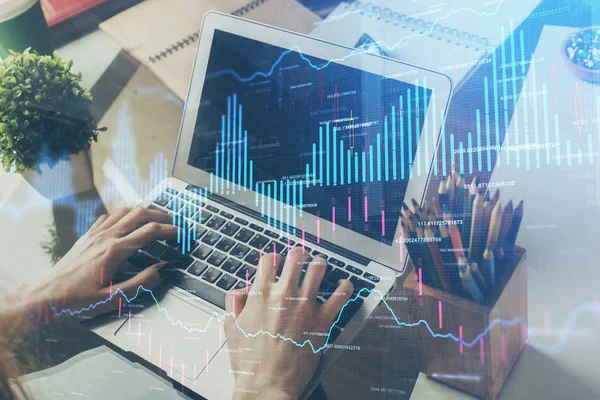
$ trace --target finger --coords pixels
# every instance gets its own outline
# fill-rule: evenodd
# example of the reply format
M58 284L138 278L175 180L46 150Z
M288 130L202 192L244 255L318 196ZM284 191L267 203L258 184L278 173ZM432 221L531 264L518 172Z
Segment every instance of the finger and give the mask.
M226 312L233 314L237 318L242 311L245 305L247 300L247 296L246 289L242 289L230 290L226 295Z
M108 216L98 228L100 230L108 230L132 210L131 208L122 206L118 208L115 212L109 214Z
M258 275L255 279L256 286L263 286L268 285L273 283L275 279L277 269L283 259L281 255L269 253L262 256L259 262L257 275Z
M108 214L102 214L102 215L98 217L98 218L92 225L89 229L88 232L89 233L97 229L106 221L109 216Z
M340 311L344 305L348 302L352 294L354 285L347 279L343 279L338 282L338 286L330 298L324 303L322 307L322 311L328 321L332 321Z
M310 263L307 267L305 276L301 286L301 290L305 297L309 299L315 299L322 280L326 272L327 263L322 257L316 256Z
M167 240L177 237L178 227L168 224L154 222L150 222L135 230L119 240L119 244L122 245L124 250L133 252L133 251L144 247L155 240Z
M127 298L129 302L135 297L153 289L165 280L171 271L166 263L162 262L153 265L141 271L136 275L128 280L120 283L112 289L114 293L122 292Z
M285 262L281 276L280 281L284 284L289 285L293 285L298 286L299 278L302 270L306 265L306 260L308 259L308 255L305 251L303 254L301 247L297 247L292 250L289 259Z
M247 299L247 294L245 289L240 289L238 290L232 290L227 293L226 298L226 310L228 314L230 313L233 315L227 315L227 316L224 322L225 326L226 335L230 335L231 330L235 325L235 319L239 316L243 309L246 303Z
M172 217L161 211L145 209L146 208L137 207L125 215L120 221L116 222L112 228L118 236L122 237L138 229L139 227L152 222L163 224L172 224Z

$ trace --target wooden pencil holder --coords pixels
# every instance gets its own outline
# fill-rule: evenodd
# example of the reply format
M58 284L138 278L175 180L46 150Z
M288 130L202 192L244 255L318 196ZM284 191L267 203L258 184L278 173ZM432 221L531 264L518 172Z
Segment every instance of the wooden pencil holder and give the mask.
M501 268L498 281L483 305L425 285L420 286L414 269L405 282L404 287L408 303L409 320L412 324L425 320L435 335L428 330L426 323L421 323L411 329L414 350L419 370L430 377L484 399L495 399L525 344L527 339L527 286L526 253L524 249L516 247L513 255L502 264L496 266ZM451 338L439 337L438 335L452 334L456 339L462 338L464 344Z

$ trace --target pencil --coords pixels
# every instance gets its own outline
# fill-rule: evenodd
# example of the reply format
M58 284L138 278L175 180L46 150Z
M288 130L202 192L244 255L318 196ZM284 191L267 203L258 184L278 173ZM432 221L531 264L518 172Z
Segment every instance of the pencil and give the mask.
M492 288L495 284L496 278L496 272L495 265L494 254L493 250L488 248L484 251L483 258L483 269L489 284Z
M504 251L507 256L511 256L513 252L515 243L523 216L523 201L521 200L518 205L515 209L512 216L511 221L506 238L504 249Z
M511 199L504 208L502 215L499 234L495 253L496 257L501 258L505 257L504 250L504 245L509 228L512 217L513 211L513 204Z
M477 283L478 285L484 293L488 287L488 286L479 267L479 264L473 261L468 261L468 266L469 264L471 274Z
M469 187L466 202L465 200L464 210L465 216L463 224L463 228L461 232L462 241L465 243L470 240L472 219L472 215L473 203L475 199L477 192L476 186L478 178L475 176L472 181Z
M453 245L449 234L448 227L443 224L439 226L441 241L439 247L444 265L447 271L448 279L450 287L450 291L455 295L462 296L463 292L462 283L459 274L457 261L455 257Z
M443 179L440 183L438 190L438 199L442 209L445 213L448 209L448 190L446 184L446 183Z
M464 188L465 181L463 177L459 176L456 183L455 188L455 192L457 197L456 208L456 213L460 215L455 216L455 219L459 219L464 221L464 204L466 200L466 191Z
M478 260L478 258L482 253L483 251L478 244L482 234L483 214L484 201L482 194L478 193L473 203L472 218L470 237L469 255L469 259L474 260Z
M413 209L413 213L416 214L418 214L420 206L418 202L413 198L412 197L411 201Z
M486 248L483 255L484 261L484 269L488 275L491 286L495 285L496 277L497 273L495 267L494 251L498 238L501 223L502 213L502 206L501 201L498 200L492 211L487 240Z
M447 272L444 266L440 251L437 242L435 242L435 237L431 228L427 226L424 230L424 234L427 241L427 244L435 266L437 271L437 274L443 287L445 291L450 291Z
M432 199L432 204L433 210L435 214L436 219L441 219L443 216L443 212L438 199L435 195Z
M403 217L408 217L411 213L411 212L409 208L404 201L402 204L402 208L401 213Z
M491 203L489 200L484 202L482 223L481 228L481 233L478 238L478 248L481 252L480 258L482 259L484 249L485 251L488 236L490 221L491 211L492 211L491 207Z
M491 200L492 208L493 209L498 201L499 201L500 194L500 190L498 189L497 188L494 192L494 193Z
M428 285L438 289L442 289L444 288L435 267L435 264L431 253L427 245L427 240L424 233L424 228L420 226L417 226L417 236L420 240L417 244L419 250L421 261L421 265L423 272L424 280L427 276L427 283Z
M452 214L453 214L456 207L455 202L456 204L455 193L455 172L447 179L446 183L448 195L448 211Z
M459 273L465 289L470 295L474 301L480 304L483 303L483 295L480 289L473 278L471 274L470 267L466 263L459 266Z

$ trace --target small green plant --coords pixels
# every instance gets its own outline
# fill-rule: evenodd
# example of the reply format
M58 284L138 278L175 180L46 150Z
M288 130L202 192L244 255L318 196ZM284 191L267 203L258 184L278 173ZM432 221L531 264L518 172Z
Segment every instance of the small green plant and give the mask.
M97 134L106 128L97 129L97 122L91 114L91 95L81 85L81 74L71 73L72 61L65 62L55 53L51 56L38 54L27 49L22 54L11 51L9 56L0 62L0 161L7 172L14 168L16 172L20 173L29 168L39 170L39 165L48 164L51 168L60 160L65 160L71 155L90 148L92 140L97 142Z
M60 261L64 254L56 228L53 223L48 229L48 238L40 242L43 251L49 258L52 264L54 265Z

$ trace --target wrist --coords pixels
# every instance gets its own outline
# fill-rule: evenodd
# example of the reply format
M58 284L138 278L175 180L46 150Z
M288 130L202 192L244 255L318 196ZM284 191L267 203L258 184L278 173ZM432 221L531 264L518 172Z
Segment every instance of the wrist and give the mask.
M31 329L35 322L34 314L41 309L41 301L36 300L35 292L32 287L22 285L17 287L11 292L4 294L0 296L0 336L7 337L24 334Z

